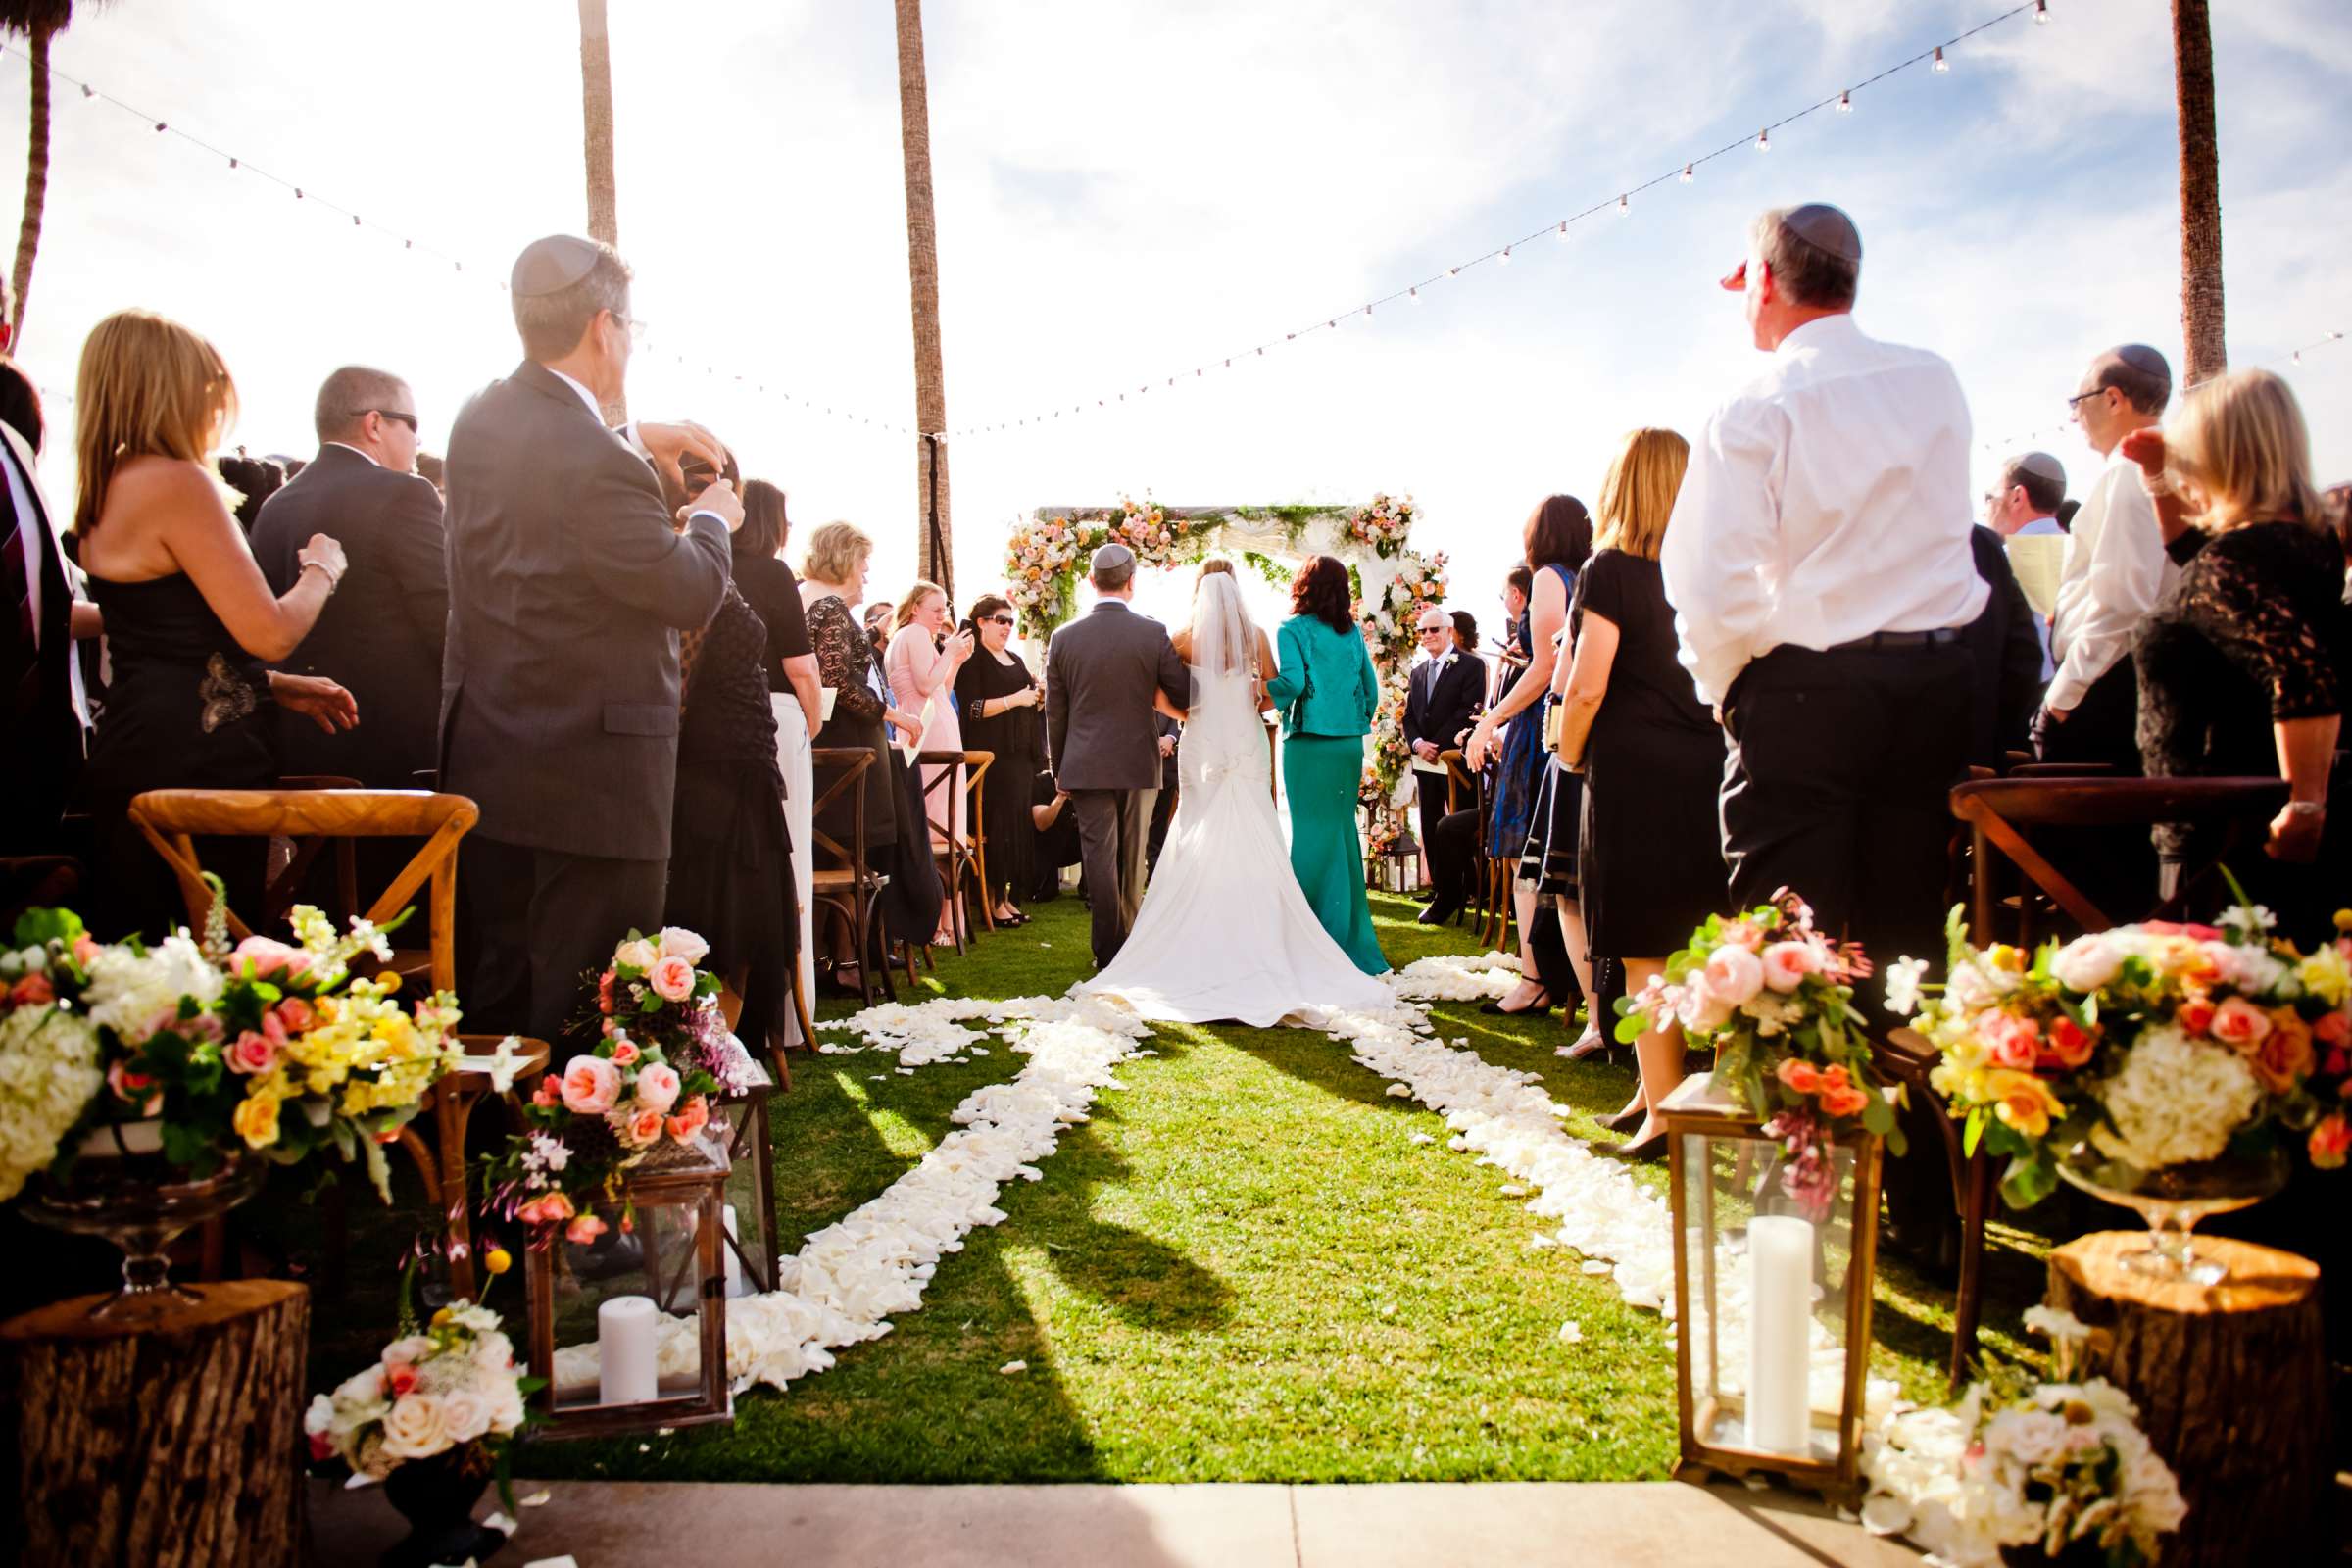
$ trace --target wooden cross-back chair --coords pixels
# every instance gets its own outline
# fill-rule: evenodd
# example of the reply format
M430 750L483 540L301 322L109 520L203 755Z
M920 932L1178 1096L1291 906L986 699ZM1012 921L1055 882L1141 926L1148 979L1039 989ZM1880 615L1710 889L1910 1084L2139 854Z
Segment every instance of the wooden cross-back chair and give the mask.
M939 771L923 781L926 814L935 798L948 801L960 791L967 800L967 832L942 835L935 822L930 825L934 858L939 866L958 955L963 954L972 928L964 899L968 886L978 884L985 927L994 931L993 905L985 884L981 781L996 758L992 751L923 751L917 754L916 764Z
M2147 909L2102 909L2032 843L2034 831L2185 823L2222 829L2183 888L2236 852L2260 853L2260 830L2288 798L2283 780L2253 778L2121 778L2101 767L2095 775L2049 763L2003 778L1976 777L1950 790L1950 810L1968 832L1966 904L1972 940L1982 945L2000 939L2005 866L2023 876L2011 940L2024 949L2034 946L2036 904L2042 900L2086 934L2143 918ZM1950 1376L1955 1387L1968 1377L1981 1324L1985 1237L1993 1196L1992 1163L1982 1152L1967 1153L1961 1126L1943 1111L1928 1081L1940 1052L1923 1036L1908 1027L1893 1029L1881 1044L1876 1058L1922 1104L1932 1109L1959 1201L1961 1230Z
M338 790L190 790L148 791L131 800L128 817L176 876L191 925L201 930L213 902L194 844L197 837L286 838L298 841L342 841L339 856L353 839L401 838L425 840L389 885L360 912L378 926L391 921L426 891L431 927L425 967L431 988L456 992L455 952L457 857L461 841L478 820L478 807L465 796L418 791ZM427 1091L419 1116L401 1132L399 1143L416 1161L429 1200L445 1214L449 1229L448 1258L452 1293L470 1298L475 1295L469 1207L465 1177L466 1129L476 1104L494 1090L488 1069L468 1066L446 1075ZM546 1043L529 1041L517 1077L544 1069L549 1053ZM256 934L239 910L223 911L231 940ZM484 1054L496 1048L496 1037L468 1035L461 1041ZM429 1146L417 1126L429 1114L434 1136ZM299 887L299 872L291 864L280 873Z
M1473 865L1484 867L1486 825L1483 808L1484 797L1479 779L1467 769L1462 750L1455 748L1440 752L1439 761L1446 767L1446 815L1451 815L1465 808L1461 803L1466 799L1479 808L1477 844L1473 848ZM1487 914L1484 883L1463 901L1454 917L1456 925L1463 924L1475 910L1483 931Z
M858 974L860 1001L871 1004L876 967L869 946L877 896L886 879L868 867L865 852L865 772L881 760L876 751L865 747L814 748L810 760L816 793L811 808L811 890L814 929L823 930L826 918L845 926ZM821 824L824 811L845 793L851 814L850 842L847 846L827 833ZM888 1000L898 1000L886 961L879 966L883 990Z

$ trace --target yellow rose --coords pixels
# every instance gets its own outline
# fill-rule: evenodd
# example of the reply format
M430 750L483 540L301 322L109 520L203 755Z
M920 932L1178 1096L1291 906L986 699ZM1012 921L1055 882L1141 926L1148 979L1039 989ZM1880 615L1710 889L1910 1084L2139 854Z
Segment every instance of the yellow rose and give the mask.
M2022 973L2026 966L2025 955L2016 947L2008 944L1995 944L1987 951L1986 959L1991 968L2012 973Z
M2052 1117L2064 1109L2045 1082L2032 1073L1996 1068L1985 1074L1987 1098L1994 1102L1994 1113L2002 1123L2029 1137L2039 1138L2047 1134Z
M260 1150L278 1142L280 1102L277 1096L264 1089L258 1088L236 1106L231 1125L252 1149Z

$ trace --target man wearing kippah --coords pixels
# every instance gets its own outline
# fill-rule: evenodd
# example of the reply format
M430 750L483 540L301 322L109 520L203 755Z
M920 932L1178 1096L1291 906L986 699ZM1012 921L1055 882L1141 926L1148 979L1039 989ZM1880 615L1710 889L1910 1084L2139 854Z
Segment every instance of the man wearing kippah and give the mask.
M666 883L680 710L679 632L705 627L725 595L742 503L721 478L673 515L657 466L680 495L686 455L724 470L725 451L708 432L686 424L609 428L602 411L621 402L632 338L627 267L610 245L560 234L533 242L515 263L509 291L526 359L512 372L474 396L457 416L446 457L449 616L439 726L442 788L473 798L481 813L463 855L471 969L464 992L473 1026L547 1040L559 1065L589 1040L565 1040L566 1022L582 1010L582 976L601 970L629 930L660 927Z
M1972 553L1968 480L1971 418L1956 375L1939 356L1868 338L1852 320L1863 245L1852 221L1835 206L1814 204L1765 212L1752 225L1746 259L1722 284L1742 295L1754 346L1772 355L1771 368L1718 409L1695 442L1660 553L1684 662L1702 701L1715 706L1730 737L1720 808L1731 906L1755 906L1786 886L1810 903L1824 930L1861 941L1880 969L1899 956L1939 953L1950 785L1963 775L1971 732L1972 661L1962 638L1989 598Z
M2108 461L2073 521L2051 621L2056 668L2034 726L2036 752L2044 761L2100 762L2128 776L2141 772L2136 739L2137 690L2132 654L2141 623L2179 572L2166 554L2151 503L2138 482L2138 468L2118 451L2127 433L2159 423L2173 387L2169 365L2159 352L2143 344L2126 344L2098 355L2068 403L2089 445Z

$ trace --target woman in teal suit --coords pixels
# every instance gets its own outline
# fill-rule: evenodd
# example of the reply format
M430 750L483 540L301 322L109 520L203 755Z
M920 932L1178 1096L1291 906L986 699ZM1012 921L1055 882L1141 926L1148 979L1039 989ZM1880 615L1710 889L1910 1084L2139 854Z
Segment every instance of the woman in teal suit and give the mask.
M1328 933L1358 967L1371 975L1390 969L1372 930L1355 813L1364 758L1363 738L1370 728L1378 701L1378 680L1362 637L1353 625L1348 570L1335 557L1318 556L1299 572L1293 585L1293 614L1279 627L1279 671L1268 685L1268 697L1282 712L1282 765L1292 823L1291 858L1297 881Z

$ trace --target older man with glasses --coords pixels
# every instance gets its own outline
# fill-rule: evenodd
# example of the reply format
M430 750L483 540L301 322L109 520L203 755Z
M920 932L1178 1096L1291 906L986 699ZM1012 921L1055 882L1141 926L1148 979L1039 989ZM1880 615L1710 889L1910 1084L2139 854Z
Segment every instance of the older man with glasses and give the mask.
M1420 917L1422 924L1441 924L1454 916L1466 896L1471 865L1442 849L1436 830L1446 811L1446 768L1439 758L1472 725L1486 682L1482 661L1457 649L1452 617L1434 606L1423 612L1416 624L1423 660L1410 674L1401 731L1413 758L1421 842L1428 858L1433 892L1430 905Z
M350 776L372 788L411 788L418 770L433 768L448 600L442 504L434 485L415 473L419 423L414 392L399 376L377 368L348 365L328 374L318 394L314 423L320 442L318 456L263 505L251 535L252 548L274 592L285 592L302 569L296 552L315 533L324 531L343 541L349 562L343 593L330 600L307 638L279 667L289 672L332 678L351 691L360 709L360 727L328 734L297 713L281 714L280 755L285 773Z

